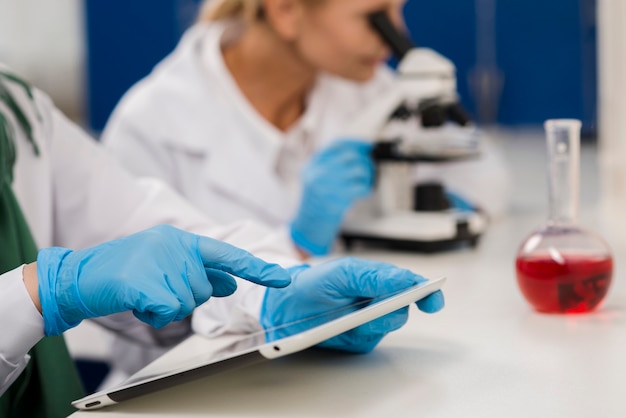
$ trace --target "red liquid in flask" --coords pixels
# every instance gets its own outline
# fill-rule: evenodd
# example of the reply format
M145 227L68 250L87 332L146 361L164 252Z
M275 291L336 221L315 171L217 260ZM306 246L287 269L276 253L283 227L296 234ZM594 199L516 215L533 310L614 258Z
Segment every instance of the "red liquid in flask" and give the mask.
M533 254L519 257L516 262L517 278L520 289L528 301L540 312L553 313L581 313L591 311L597 307L606 295L612 279L613 262L611 257L605 255L597 256L562 254L558 262L548 254Z

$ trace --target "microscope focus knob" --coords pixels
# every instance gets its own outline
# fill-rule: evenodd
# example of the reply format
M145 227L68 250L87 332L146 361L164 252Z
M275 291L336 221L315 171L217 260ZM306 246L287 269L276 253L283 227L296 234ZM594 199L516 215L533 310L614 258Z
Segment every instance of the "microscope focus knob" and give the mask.
M450 203L445 194L444 188L441 183L433 182L426 183L422 183L415 185L414 192L413 207L415 211L424 212L444 211L450 208Z

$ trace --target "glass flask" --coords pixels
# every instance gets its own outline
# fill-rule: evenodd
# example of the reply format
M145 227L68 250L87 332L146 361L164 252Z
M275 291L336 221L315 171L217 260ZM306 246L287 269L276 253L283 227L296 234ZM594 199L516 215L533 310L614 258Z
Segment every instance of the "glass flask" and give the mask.
M546 224L531 234L521 245L518 252L516 262L517 281L522 293L529 303L539 312L552 313L581 313L593 310L602 302L606 295L612 279L613 261L610 249L601 237L579 226L577 222L579 199L580 132L581 121L566 119L556 119L545 122L548 154L549 217Z

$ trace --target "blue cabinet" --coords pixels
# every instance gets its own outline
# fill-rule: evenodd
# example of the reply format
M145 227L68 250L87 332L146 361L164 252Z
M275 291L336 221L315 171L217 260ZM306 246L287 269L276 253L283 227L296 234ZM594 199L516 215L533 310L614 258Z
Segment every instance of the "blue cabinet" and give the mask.
M154 65L174 49L182 33L195 17L199 0L162 0L158 1L142 0L108 0L104 1L85 0L85 6L87 49L87 102L90 127L96 132L102 130L112 110L127 89L150 72Z
M444 2L426 2L413 0L408 2L405 12L407 24L417 44L434 48L453 60L457 66L460 92L464 102L474 115L479 115L479 93L471 81L477 70L492 71L501 77L501 90L497 102L496 122L505 125L540 125L545 119L559 117L578 118L583 120L586 132L594 133L596 125L596 0L534 0L514 1L448 0ZM477 10L477 5L495 5L495 17L492 31L485 31L496 35L485 41L493 43L476 47L482 40L476 35L485 30L482 15L487 10ZM486 57L480 52L493 51L487 54L486 68L481 63Z
M409 0L405 10L407 24L417 44L433 48L452 59L458 67L459 90L464 102L472 114L483 119L488 106L498 105L488 113L495 123L506 125L539 125L547 118L566 117L583 119L586 132L594 132L596 123L596 59L595 0L526 0L522 1L470 0L425 1ZM104 1L86 0L85 4L88 46L88 102L91 127L97 131L102 129L111 111L123 93L135 82L148 73L155 64L173 49L183 31L193 20L200 0L164 0L157 2L146 0L112 0ZM493 31L487 30L476 7L495 3L495 20ZM500 76L501 84L491 82L491 89L486 91L470 81L485 73Z

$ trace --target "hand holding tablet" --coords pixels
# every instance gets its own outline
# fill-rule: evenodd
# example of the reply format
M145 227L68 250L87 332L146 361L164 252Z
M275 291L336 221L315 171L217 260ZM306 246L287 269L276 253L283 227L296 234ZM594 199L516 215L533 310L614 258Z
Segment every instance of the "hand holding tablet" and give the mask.
M390 264L352 258L341 258L314 267L300 266L290 269L293 284L283 289L267 289L261 312L261 322L271 340L286 337L294 333L306 330L305 326L311 328L360 308L352 305L391 295L428 280L410 271ZM403 305L397 310L319 344L323 347L358 353L364 353L372 351L385 335L403 326L408 318L408 308ZM432 313L441 309L444 305L442 292L438 292L418 302L418 306L423 312ZM302 326L279 327L283 324L293 324L305 318L312 318L323 313L317 321L313 319L302 322Z
M315 267L299 266L291 269L292 284L285 289L267 289L260 318L265 331L246 336L224 349L194 358L187 358L165 369L152 370L150 365L119 386L75 401L73 405L80 409L94 409L120 402L200 378L283 356L315 346L359 353L370 352L386 334L403 326L408 318L408 306L415 302L421 311L431 313L440 310L444 304L440 290L445 278L430 281L409 271L389 264L350 258L345 258L328 262Z

